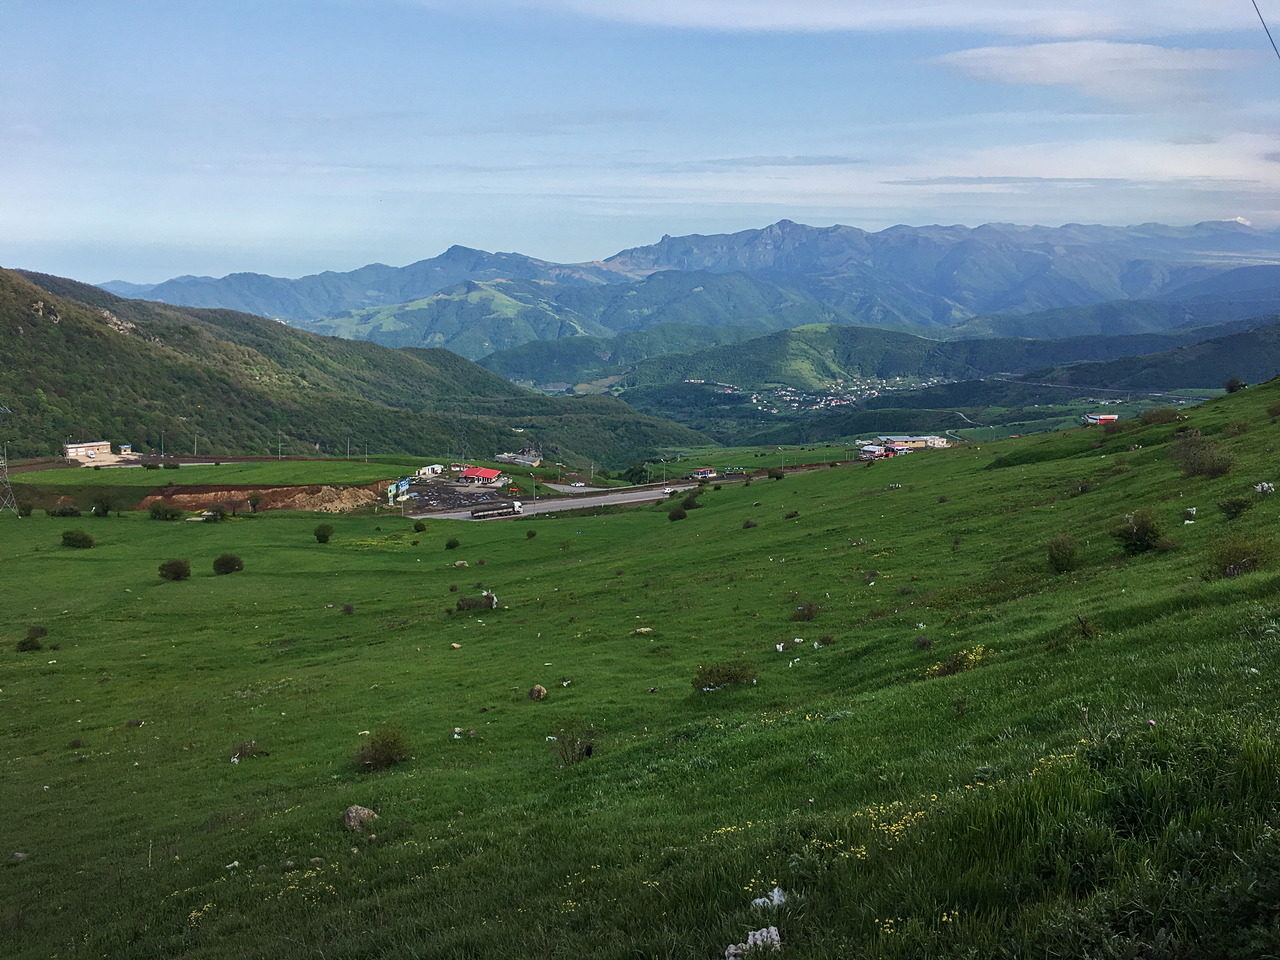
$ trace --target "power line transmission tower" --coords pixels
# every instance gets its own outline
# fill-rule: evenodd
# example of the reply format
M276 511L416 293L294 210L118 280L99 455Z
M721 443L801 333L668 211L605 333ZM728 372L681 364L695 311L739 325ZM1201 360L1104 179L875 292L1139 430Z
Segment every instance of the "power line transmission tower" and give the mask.
M15 497L9 480L7 462L7 443L0 445L0 516L7 509L12 510L15 516L21 519L21 514L18 509ZM12 414L10 410L0 403L0 416Z

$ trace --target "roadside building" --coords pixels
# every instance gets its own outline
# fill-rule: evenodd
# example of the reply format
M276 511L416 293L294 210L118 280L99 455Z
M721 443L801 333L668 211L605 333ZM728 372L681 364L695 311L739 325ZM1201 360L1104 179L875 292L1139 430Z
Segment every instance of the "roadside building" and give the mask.
M443 473L445 468L442 464L432 464L418 469L416 475L419 477L428 477L437 476Z
M526 447L515 453L507 452L501 453L494 457L495 461L528 467L536 467L542 464L542 455L537 449Z
M715 468L706 467L696 469L689 475L691 479L700 480L708 480L715 479L718 475Z
M1118 422L1120 416L1113 414L1086 414L1081 418L1084 425L1094 425Z
M502 479L501 470L477 467L472 467L463 471L459 478L461 482L488 485L497 485Z
M64 457L68 459L95 459L101 457L110 457L112 454L110 441L97 441L65 444L63 450Z
M884 435L876 438L878 444L886 446L897 446L912 450L937 449L950 447L950 442L942 437L933 435L921 436L899 435Z

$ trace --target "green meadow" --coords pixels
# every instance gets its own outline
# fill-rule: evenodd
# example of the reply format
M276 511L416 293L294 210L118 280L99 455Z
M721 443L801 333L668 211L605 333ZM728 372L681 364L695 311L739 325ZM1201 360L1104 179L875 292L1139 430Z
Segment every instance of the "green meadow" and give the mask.
M214 523L159 522L145 516L1 519L0 796L8 812L0 852L0 949L8 957L251 958L715 958L759 928L776 926L787 958L1252 958L1280 952L1280 832L1277 719L1280 577L1274 538L1280 502L1252 485L1275 480L1280 384L1263 385L1186 411L1187 420L1069 431L734 484L615 515L476 523L267 513ZM371 772L355 753L389 730L408 745L402 762ZM380 817L353 833L340 820L353 803L376 809ZM169 557L190 560L190 580L162 581L156 567ZM1222 467L1219 476L1186 475L1190 448ZM1113 528L1140 529L1146 550L1126 554ZM243 571L217 577L212 561L228 551L243 559ZM90 533L92 550L61 546L65 530ZM487 588L498 608L457 611ZM776 908L751 904L778 885L788 898ZM1061 572L1051 570L1045 549L1057 537ZM312 536L319 522L334 527L327 544ZM34 626L39 649L17 650Z

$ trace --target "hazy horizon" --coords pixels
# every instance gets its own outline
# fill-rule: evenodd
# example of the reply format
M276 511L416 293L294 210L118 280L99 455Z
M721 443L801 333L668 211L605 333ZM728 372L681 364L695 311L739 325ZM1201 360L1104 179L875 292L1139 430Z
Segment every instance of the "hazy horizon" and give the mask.
M556 262L586 262L669 235L730 233L786 219L875 230L901 223L1191 223L1242 217L1265 229L1280 225L1280 107L1269 93L1280 71L1251 6L1207 9L1195 0L1138 0L1125 6L1078 0L1066 11L1050 0L947 2L910 10L884 0L636 0L624 6L593 0L476 0L464 8L438 0L288 0L177 6L155 0L12 0L0 55L0 263L95 281L155 282L174 276L256 272L289 277L432 257L452 245L517 252ZM1280 2L1263 0L1263 13L1280 17Z

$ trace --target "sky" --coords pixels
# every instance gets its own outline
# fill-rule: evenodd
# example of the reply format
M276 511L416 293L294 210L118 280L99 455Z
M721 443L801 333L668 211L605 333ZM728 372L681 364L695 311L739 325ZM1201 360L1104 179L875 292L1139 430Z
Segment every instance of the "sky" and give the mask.
M1266 228L1280 225L1280 65L1248 0L446 0L0 0L0 263L97 282L251 271L287 276L430 258L454 243L572 263L596 259L673 234L732 232L786 219L878 229L899 223L1184 223L1241 217ZM1257 0L1264 15L1280 28L1280 0Z

